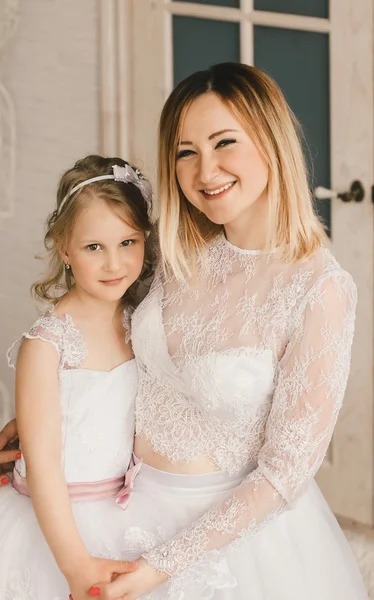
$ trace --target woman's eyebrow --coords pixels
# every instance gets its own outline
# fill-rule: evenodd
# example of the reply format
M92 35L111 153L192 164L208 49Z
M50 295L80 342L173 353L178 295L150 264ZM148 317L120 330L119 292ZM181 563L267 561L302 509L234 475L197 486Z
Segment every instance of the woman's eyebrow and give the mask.
M232 129L224 129L210 135L208 139L211 140L225 133L232 132L238 132L238 130ZM192 145L193 143L194 142L188 141L180 141L179 145Z

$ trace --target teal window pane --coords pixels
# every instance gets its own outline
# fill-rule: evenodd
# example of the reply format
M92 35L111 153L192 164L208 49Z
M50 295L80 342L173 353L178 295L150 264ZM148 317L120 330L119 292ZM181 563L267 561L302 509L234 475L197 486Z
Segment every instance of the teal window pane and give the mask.
M329 18L329 0L254 0L254 9L256 10L290 14L315 17L324 18Z
M240 29L238 23L181 16L173 16L173 51L174 73L174 86L194 72L208 68L214 64L222 62L240 62Z
M240 0L171 0L174 1L181 1L187 3L201 4L217 6L223 6L227 7L240 8Z
M289 104L302 125L305 138L304 148L309 168L311 189L318 185L330 188L330 103L329 80L329 39L328 34L258 26L254 26L254 59L256 67L264 70L276 80L284 93ZM322 200L317 203L317 208L321 218L330 231L331 220L330 211L330 201Z

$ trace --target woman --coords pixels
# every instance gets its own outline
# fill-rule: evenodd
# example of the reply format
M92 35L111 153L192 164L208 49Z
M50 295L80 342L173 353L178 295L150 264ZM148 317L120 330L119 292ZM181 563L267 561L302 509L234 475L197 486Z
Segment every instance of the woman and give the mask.
M295 120L277 85L261 71L239 64L222 64L187 78L171 93L161 116L159 140L159 217L160 265L148 296L133 314L132 340L140 374L136 410L135 461L143 459L127 514L129 526L123 537L129 556L142 556L137 570L99 588L102 599L137 598L149 592L149 598L236 600L363 599L367 597L347 542L313 479L324 458L343 399L349 369L356 300L355 283L323 246L326 238L313 209Z

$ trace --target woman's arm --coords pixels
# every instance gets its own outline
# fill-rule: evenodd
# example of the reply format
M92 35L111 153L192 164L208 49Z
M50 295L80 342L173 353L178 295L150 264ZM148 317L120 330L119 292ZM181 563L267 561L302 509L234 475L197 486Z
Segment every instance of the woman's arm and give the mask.
M170 575L177 575L191 565L200 561L211 551L218 550L232 544L239 544L264 527L280 514L302 494L320 466L326 453L343 399L350 365L350 354L353 335L356 301L356 289L350 276L340 271L322 276L310 291L302 307L294 316L294 332L279 366L271 412L267 421L265 441L258 458L258 468L247 476L229 498L215 505L197 521L182 531L173 539L143 556L153 567Z

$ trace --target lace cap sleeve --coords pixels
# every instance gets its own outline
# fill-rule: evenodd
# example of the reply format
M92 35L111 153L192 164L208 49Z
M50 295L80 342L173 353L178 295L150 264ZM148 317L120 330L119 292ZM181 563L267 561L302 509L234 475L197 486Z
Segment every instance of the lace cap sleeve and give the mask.
M28 332L24 332L20 338L14 342L7 352L8 366L15 369L19 350L24 339L38 339L44 341L53 345L58 353L60 369L75 368L80 368L84 362L87 354L84 341L82 335L75 327L70 315L58 316L53 313L43 315L37 319Z

